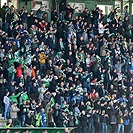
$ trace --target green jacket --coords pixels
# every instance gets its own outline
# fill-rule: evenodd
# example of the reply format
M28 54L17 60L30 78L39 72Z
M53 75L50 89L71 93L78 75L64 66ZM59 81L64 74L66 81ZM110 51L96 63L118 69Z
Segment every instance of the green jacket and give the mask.
M36 114L35 117L36 122L35 125L36 127L40 127L41 123L41 115L40 114Z
M20 97L20 105L24 104L23 103L23 101L28 101L29 99L28 95L26 93L22 93Z
M12 95L9 97L12 103L16 102L18 105L18 100L17 99L20 95L21 93L16 94L18 95Z

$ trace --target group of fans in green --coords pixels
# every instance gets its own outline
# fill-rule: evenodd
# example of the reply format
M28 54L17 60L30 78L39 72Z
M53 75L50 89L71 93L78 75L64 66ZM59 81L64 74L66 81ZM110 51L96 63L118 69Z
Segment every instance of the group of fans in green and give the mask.
M18 11L13 5L9 8L5 3L1 9L0 16L2 18L2 22L0 32L0 87L1 91L0 96L0 107L4 117L7 121L8 119L7 128L19 126L26 127L77 127L77 132L90 133L95 129L95 133L108 133L109 129L113 133L117 132L120 133L129 133L133 128L133 27L130 23L128 11L128 7L124 7L124 16L119 8L112 9L109 14L105 17L102 10L98 7L92 10L90 10L86 7L83 12L76 16L72 7L61 1L59 8L59 14L55 8L51 12L51 21L48 23L47 16L47 12L41 7L35 12L31 11L29 12L23 7Z

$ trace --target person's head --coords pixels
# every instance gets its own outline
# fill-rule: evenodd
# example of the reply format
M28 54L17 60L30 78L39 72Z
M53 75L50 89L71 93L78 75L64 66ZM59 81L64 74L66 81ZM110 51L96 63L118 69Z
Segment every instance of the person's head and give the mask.
M15 101L13 104L16 108L17 104Z
M61 112L64 117L65 115L65 111L63 109L62 112Z
M11 132L8 128L6 131L6 133L10 133Z
M48 133L48 131L46 130L44 131L42 132L44 133Z
M87 54L87 58L90 58L90 56L91 55Z
M112 23L112 27L115 27L115 25L116 24Z
M65 105L68 103L64 100L63 103Z
M129 112L127 111L129 110L125 110L124 113L125 116L127 116Z
M67 7L69 10L71 8L69 4L68 3Z
M67 128L65 128L64 132L67 133L69 133L69 129Z
M129 18L127 15L125 18L126 21L130 19Z
M36 104L36 102L33 98L32 103L32 104Z
M43 107L41 110L42 113L45 113L45 109Z
M77 97L80 97L80 93L77 93Z
M6 96L10 96L8 95L10 94L8 90L6 93Z
M93 111L91 108L89 111L90 115Z
M101 87L104 89L104 84L102 83Z
M96 99L97 98L99 98L99 93L97 91L95 94Z
M54 7L53 12L57 12L56 7L55 9Z
M103 22L101 19L100 21L101 25Z
M49 108L49 112L53 112L53 109L51 108Z
M8 123L12 124L12 119L10 119L9 118Z
M131 82L132 84L133 79L131 78L130 77L129 82Z
M26 105L27 104L26 101L23 101L23 105Z
M116 69L114 69L113 72L116 73Z
M15 85L15 81L12 81L11 84L13 87Z
M102 114L105 114L105 110L102 110Z
M27 131L26 129L25 133L29 133L28 129Z
M85 115L85 111L83 110L82 109L82 114Z
M133 94L130 94L129 97L132 98L133 98Z
M43 13L43 16L47 16L47 13Z
M42 6L41 5L40 10L43 10L44 7Z
M23 85L20 81L19 86L22 87L23 87Z
M120 60L119 61L118 59L117 64L120 64Z
M129 86L129 91L131 92L133 89L133 87L131 86Z
M99 110L97 108L96 113L99 113Z
M34 82L33 85L35 88L37 86L36 82Z
M128 71L132 74L133 74L133 70Z

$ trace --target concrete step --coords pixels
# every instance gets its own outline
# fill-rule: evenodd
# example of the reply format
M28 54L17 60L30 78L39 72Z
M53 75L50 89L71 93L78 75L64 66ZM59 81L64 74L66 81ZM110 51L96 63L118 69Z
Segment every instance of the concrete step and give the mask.
M4 118L1 112L0 115L0 127L5 127L7 122L7 120L4 120Z
M1 119L2 115L0 112L0 117Z
M0 127L5 127L7 122L7 120L3 120L5 119L1 120L0 121Z
M0 117L0 120L4 120L4 117Z

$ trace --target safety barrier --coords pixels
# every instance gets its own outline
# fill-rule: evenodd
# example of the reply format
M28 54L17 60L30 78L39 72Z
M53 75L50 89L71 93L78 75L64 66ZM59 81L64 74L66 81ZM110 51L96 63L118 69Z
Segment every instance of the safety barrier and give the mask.
M7 130L7 133L10 129L10 133L45 133L47 131L49 133L64 133L65 129L64 127L59 128L59 127L52 128L50 127L43 128L37 127L39 128L35 127L29 127L31 128L27 127L17 127L13 128L9 128L9 129L4 128L0 128L0 133L6 133ZM75 131L75 127L68 127L69 131L69 133L77 133Z

